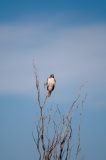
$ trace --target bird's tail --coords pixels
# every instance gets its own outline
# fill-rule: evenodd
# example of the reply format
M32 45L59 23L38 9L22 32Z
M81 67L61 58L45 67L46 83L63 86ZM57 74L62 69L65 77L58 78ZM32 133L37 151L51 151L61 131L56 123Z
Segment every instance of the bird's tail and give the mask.
M51 95L51 91L48 91L48 97L52 96Z

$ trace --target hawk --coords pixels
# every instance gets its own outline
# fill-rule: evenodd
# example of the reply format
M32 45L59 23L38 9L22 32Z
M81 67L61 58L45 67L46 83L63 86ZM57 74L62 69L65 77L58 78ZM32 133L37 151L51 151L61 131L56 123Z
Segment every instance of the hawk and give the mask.
M54 89L55 87L56 81L54 77L54 74L51 74L47 79L47 84L46 82L48 93L48 95L46 96L50 97L51 93Z

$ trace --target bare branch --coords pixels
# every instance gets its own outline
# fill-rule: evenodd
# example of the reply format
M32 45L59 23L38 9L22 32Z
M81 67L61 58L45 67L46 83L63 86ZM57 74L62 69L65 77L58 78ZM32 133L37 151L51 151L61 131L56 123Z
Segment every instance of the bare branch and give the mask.
M78 131L78 144L76 154L76 160L78 160L78 155L81 149L80 146L80 124L79 122Z
M36 82L36 87L38 95L38 99L39 107L41 106L40 103L40 93L39 82L37 70L33 59L33 65L34 71Z
M39 160L41 160L41 154L39 146L40 137L39 139L39 132L38 135L38 142L36 142L33 132L32 131L32 135L37 148L39 155Z

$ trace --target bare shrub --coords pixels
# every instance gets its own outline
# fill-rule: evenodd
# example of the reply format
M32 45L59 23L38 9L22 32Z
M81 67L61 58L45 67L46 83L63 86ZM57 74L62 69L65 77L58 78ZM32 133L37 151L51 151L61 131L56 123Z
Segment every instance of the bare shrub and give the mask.
M74 146L75 145L71 143L73 135L72 125L73 115L72 113L76 112L76 111L79 107L83 108L83 105L87 96L87 94L86 93L83 99L84 100L80 100L80 92L82 88L87 82L84 83L79 89L79 93L77 97L74 102L70 106L67 112L63 114L62 113L57 104L57 108L55 112L53 114L52 111L52 104L49 108L45 114L43 111L44 110L48 96L45 94L45 98L42 104L41 102L40 93L39 80L37 70L35 66L34 61L33 63L34 71L36 83L37 94L37 98L39 110L39 114L38 119L35 123L36 133L36 137L32 131L32 133L33 139L35 143L37 152L38 152L39 158L39 160L67 160L71 159L71 153L72 149ZM80 127L81 121L82 111L81 109L79 117L78 132L77 134L78 138L78 142L76 148L75 155L75 159L78 160L78 156L81 149L80 140ZM52 130L52 132L49 131ZM58 120L57 118L58 116Z

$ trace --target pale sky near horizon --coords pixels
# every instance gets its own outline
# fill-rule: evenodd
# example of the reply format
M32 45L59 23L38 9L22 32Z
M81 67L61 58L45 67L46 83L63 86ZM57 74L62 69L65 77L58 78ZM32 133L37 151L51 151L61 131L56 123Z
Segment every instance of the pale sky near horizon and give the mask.
M82 122L82 134L81 138L82 142L82 149L81 154L85 156L85 160L105 160L106 158L106 123L105 125L106 119L106 2L103 0L94 0L86 2L83 0L79 1L47 0L43 1L33 0L18 0L20 1L12 0L0 2L0 127L1 125L0 134L0 159L3 160L23 160L36 159L36 153L34 143L31 135L34 125L37 101L36 97L35 82L33 67L33 58L38 70L41 90L43 94L43 85L49 74L54 73L57 82L55 90L53 92L51 98L48 100L50 104L55 100L55 104L59 104L60 108L62 107L63 113L66 109L63 107L71 104L76 96L77 96L79 87L86 81L89 81L84 87L84 92L87 92L88 94L84 107Z

